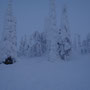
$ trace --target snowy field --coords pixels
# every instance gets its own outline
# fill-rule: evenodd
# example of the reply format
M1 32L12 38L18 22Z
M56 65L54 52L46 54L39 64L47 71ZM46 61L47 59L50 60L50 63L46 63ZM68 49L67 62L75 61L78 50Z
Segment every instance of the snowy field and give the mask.
M1 64L0 67L0 90L90 90L90 56L88 55L83 55L85 56L80 57L82 56L77 57L70 61L63 61L51 62L47 61L47 59L43 57L39 58L25 59L20 58L16 63L11 65L7 65Z

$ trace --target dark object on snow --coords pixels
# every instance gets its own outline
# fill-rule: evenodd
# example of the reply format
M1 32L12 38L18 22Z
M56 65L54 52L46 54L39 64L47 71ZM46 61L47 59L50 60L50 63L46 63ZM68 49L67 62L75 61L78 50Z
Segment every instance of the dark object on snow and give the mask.
M7 57L3 63L6 64L13 64L14 63L14 59L12 58L10 57L12 56L8 57Z

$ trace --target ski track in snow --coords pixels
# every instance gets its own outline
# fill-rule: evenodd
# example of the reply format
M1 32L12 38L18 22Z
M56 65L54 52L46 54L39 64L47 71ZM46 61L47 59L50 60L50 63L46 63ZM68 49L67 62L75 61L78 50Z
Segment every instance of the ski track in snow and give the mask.
M75 59L68 61L63 61L51 62L47 61L47 59L43 57L39 58L30 58L32 59L24 58L20 58L15 64L11 65L7 65L1 64L0 67L0 90L90 90L90 56L85 55L85 56L73 58Z

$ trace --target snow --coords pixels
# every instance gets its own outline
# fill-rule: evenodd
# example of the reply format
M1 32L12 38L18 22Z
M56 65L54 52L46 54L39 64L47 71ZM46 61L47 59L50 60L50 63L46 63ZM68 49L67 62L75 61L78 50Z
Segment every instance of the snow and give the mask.
M17 62L15 64L9 65L0 64L0 90L90 90L90 55L86 55L80 56L79 54L79 56L69 61L61 61L51 62L47 60L48 59L44 57L30 58L19 58Z

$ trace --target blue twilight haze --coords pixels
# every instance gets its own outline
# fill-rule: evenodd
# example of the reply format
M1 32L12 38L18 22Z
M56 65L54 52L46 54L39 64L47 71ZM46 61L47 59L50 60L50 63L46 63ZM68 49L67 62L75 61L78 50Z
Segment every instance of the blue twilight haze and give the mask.
M29 35L34 31L38 30L39 31L43 31L44 29L44 23L45 19L48 15L49 9L49 3L48 1L50 0L13 0L13 12L15 17L16 15L17 21L17 30L18 38L25 34L28 35ZM57 26L59 29L60 24L62 8L64 4L66 4L68 8L68 14L70 26L70 29L73 37L74 33L78 33L85 37L88 32L90 32L90 0L56 0L57 17ZM0 0L0 35L3 29L3 27L5 16L6 11L8 3L8 0Z

